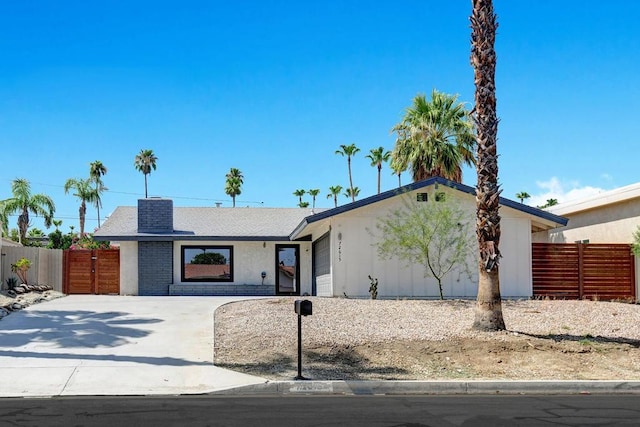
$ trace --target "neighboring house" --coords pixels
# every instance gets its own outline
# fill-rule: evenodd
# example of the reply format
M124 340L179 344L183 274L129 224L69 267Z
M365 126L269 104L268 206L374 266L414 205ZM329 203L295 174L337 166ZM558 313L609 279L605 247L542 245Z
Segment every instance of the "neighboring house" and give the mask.
M547 243L632 243L633 235L640 223L640 183L631 185L600 193L596 195L560 204L547 208L548 212L568 218L569 222L566 226L534 233L533 242Z
M378 219L401 206L405 197L413 203L434 202L436 191L451 194L470 215L471 220L475 219L475 193L473 188L438 178L430 178L332 209L278 208L174 208L171 199L140 199L137 207L118 207L93 237L99 240L109 240L120 244L121 293L144 295L302 295L368 297L369 275L379 279L378 295L385 298L437 297L438 291L435 279L424 277L424 265L408 266L401 260L379 260L377 253L375 232ZM501 233L500 249L503 256L500 266L501 290L504 297L532 297L531 254L531 233L566 225L566 219L501 197ZM477 289L477 265L470 259L472 278L451 273L445 280L444 289L446 297L475 297Z
M14 247L23 246L18 242L14 241L3 237L1 237L0 247L4 246L7 247Z

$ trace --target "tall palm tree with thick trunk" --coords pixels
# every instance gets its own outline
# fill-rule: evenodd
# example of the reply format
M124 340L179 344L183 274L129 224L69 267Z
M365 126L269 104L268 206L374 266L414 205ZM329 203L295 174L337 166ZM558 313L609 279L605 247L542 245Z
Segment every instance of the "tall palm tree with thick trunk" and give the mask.
M240 195L242 190L242 185L244 181L244 177L241 171L237 168L230 168L230 171L226 174L225 193L232 198L232 206L235 207L236 205L236 196Z
M417 95L413 100L413 105L407 109L401 122L393 127L391 131L397 134L396 143L392 153L392 166L395 172L410 169L414 182L435 176L439 176L457 182L462 182L462 164L471 166L475 164L473 153L475 146L475 136L472 122L469 111L465 107L464 103L457 102L457 96L445 94L434 89L431 95L431 100L427 101L425 95Z
M80 237L84 236L86 217L86 203L94 203L98 197L98 192L92 185L92 179L81 179L69 178L64 185L64 190L66 195L70 190L74 190L73 195L77 197L80 201L79 214Z
M109 189L104 186L101 177L107 173L107 169L101 161L97 160L90 163L90 177L94 183L97 197L94 203L97 210L98 227L99 229L101 225L100 216L100 209L102 206L101 197L101 193Z
M497 141L498 120L496 111L495 80L496 55L494 46L497 26L496 16L493 9L492 0L472 0L473 10L470 18L472 31L471 38L471 62L474 69L475 91L475 105L473 115L477 131L477 181L476 194L477 216L476 228L480 255L479 264L479 278L477 300L473 328L485 331L506 330L502 312L499 275L499 267L500 253L499 249L500 233L499 196L501 191L498 184Z
M327 198L333 198L334 202L334 206L337 207L338 205L338 196L341 194L343 187L339 185L335 185L337 186L330 186L329 189L329 194L327 194Z
M145 184L145 198L148 198L147 183L147 177L151 172L152 170L156 170L156 161L159 159L155 155L151 149L142 149L139 154L137 154L135 158L134 163L136 169L144 174Z
M370 154L365 157L371 160L371 167L377 167L377 193L380 194L381 190L381 176L382 164L390 159L391 154L390 151L385 151L381 145L379 148L373 149L370 150Z
M352 202L355 201L354 189L353 185L352 176L351 163L351 159L356 153L360 151L360 150L355 144L345 145L344 144L340 146L340 149L335 151L335 154L339 154L339 155L347 157L349 178L350 187L352 199Z
M43 194L31 194L30 183L25 179L18 178L13 180L11 185L12 197L4 200L0 202L0 218L5 234L8 234L8 216L19 212L18 220L19 242L24 243L30 223L29 213L44 216L44 223L47 228L51 226L55 209L55 205L53 199L47 195Z

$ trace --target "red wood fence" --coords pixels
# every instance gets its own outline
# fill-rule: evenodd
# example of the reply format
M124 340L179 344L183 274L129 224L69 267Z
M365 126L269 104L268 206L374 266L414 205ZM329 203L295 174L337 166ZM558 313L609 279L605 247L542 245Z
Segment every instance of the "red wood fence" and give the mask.
M630 250L630 245L624 244L560 244L532 243L532 265L533 293L534 297L553 297L573 299L598 299L603 300L636 299L635 272L635 259Z

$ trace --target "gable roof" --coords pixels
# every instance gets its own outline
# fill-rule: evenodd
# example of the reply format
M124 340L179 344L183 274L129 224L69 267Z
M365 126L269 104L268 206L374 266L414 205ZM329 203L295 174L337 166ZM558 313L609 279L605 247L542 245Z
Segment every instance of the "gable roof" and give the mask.
M335 208L326 210L315 214L305 218L298 225L290 235L291 239L299 237L304 228L310 224L324 219L356 209L416 190L434 185L442 185L475 196L475 188L439 177L432 177L425 180L419 181L363 199ZM511 208L552 223L563 226L567 224L567 219L552 213L533 207L503 197L499 197L500 205Z
M558 215L568 215L580 212L599 208L618 203L626 202L635 199L640 199L640 182L634 184L599 193L595 195L584 197L567 202L563 202L548 208L548 211Z
M213 240L289 240L289 235L296 225L306 217L314 213L313 209L301 208L234 208L212 207L173 207L173 231L168 233L138 233L137 228L137 207L129 206L120 206L112 213L99 230L94 233L95 238L101 240L124 241ZM316 207L315 212L320 211Z
M277 241L299 240L303 231L309 224L385 200L408 192L438 184L449 187L470 195L475 195L474 188L438 177L432 177L331 209L287 208L234 208L212 207L173 207L173 231L168 233L138 233L137 207L129 206L119 206L93 235L96 240L124 241L165 241L180 240ZM563 226L567 224L567 219L552 213L504 198L500 196L500 205L514 209L539 219L546 228L550 228L554 225Z

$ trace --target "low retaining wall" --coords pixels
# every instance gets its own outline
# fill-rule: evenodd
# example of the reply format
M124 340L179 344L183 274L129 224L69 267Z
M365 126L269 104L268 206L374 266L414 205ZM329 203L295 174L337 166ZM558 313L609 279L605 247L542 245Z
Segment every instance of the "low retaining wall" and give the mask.
M244 285L234 284L171 284L169 287L169 295L176 296L271 296L275 295L275 285L254 285L248 284Z

